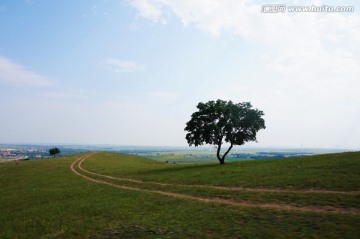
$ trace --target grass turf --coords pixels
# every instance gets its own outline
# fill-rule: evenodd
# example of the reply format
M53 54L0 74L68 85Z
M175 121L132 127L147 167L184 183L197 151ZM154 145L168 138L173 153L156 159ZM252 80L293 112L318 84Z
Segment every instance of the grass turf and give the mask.
M46 160L1 163L0 168L0 238L211 238L358 238L359 216L340 214L301 212L239 207L181 199L144 192L117 189L106 185L98 185L78 177L70 171L69 166L79 155ZM345 190L359 190L359 154L355 153L287 159L269 161L232 163L224 166L210 165L168 165L154 161L137 157L110 153L101 153L90 158L84 163L84 167L100 173L105 173L117 176L124 176L152 181L162 181L185 184L200 184L256 187L260 185L276 188L319 188ZM245 178L253 173L262 176L259 184L250 179ZM319 172L311 176L312 184L301 182L311 172ZM268 170L277 166L279 170L271 174ZM347 178L337 173L340 171L346 172ZM302 172L297 172L298 166L303 167ZM269 195L258 196L266 199ZM286 175L277 175L284 171ZM332 176L332 181L325 181ZM341 169L335 169L337 164Z
M149 181L166 182L180 184L204 184L222 186L263 187L270 188L305 189L317 189L340 190L348 191L355 190L360 190L360 182L359 178L360 166L360 152L351 152L349 153L330 154L311 156L266 160L233 162L221 166L215 163L210 164L170 165L156 161L130 155L126 155L107 153L101 153L94 156L87 160L84 164L85 167L100 173L109 174L122 177L129 177Z

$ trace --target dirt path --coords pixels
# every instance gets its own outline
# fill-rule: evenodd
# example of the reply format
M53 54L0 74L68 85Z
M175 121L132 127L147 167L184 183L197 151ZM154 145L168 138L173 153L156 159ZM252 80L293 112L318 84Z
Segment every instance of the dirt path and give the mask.
M121 178L104 175L92 172L83 168L81 165L86 159L92 156L97 153L89 153L78 158L71 164L70 169L77 175L83 178L95 183L107 185L117 188L144 192L153 193L185 199L193 200L210 203L217 203L230 205L235 206L248 207L252 207L268 209L287 210L299 211L304 212L319 212L338 213L347 214L360 215L360 209L348 209L340 208L329 206L296 206L284 204L266 203L257 203L241 201L234 201L225 199L209 197L201 197L178 193L169 192L158 190L143 189L136 187L122 185L109 182L93 178L81 173L81 171L89 174L105 178L140 183L147 183L143 181L125 178ZM177 185L175 184L168 184L151 182L154 184L163 185ZM186 185L189 186L193 186L210 187L205 185ZM234 190L226 187L214 187L224 189ZM270 189L266 192L273 192L274 190ZM266 191L261 189L253 191ZM282 192L286 191L281 190Z
M291 193L318 193L337 194L347 194L349 195L360 194L360 191L339 191L331 190L311 189L299 189L295 190L289 189L280 189L260 188L252 188L236 187L232 187L212 186L208 186L204 185L204 187L209 187L219 189L229 190L236 191L243 191L262 192L266 192Z

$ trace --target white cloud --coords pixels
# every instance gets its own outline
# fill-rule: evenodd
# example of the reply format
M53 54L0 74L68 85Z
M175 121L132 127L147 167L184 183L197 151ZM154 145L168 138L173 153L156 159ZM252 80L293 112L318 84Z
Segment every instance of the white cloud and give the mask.
M104 62L99 65L101 65L105 68L113 72L134 72L142 69L142 67L139 63L131 61L126 61L120 60L113 58L109 58L104 61Z
M229 33L242 38L250 42L255 42L267 47L265 54L268 60L267 69L280 74L287 80L295 78L312 82L315 77L330 77L338 76L344 79L344 75L359 77L360 61L359 57L360 43L360 14L312 13L280 14L267 14L261 13L261 5L249 0L199 0L195 1L189 0L147 0L142 2L149 8L157 9L157 14L151 15L141 14L145 10L136 3L140 1L132 1L132 5L137 9L142 17L151 19L166 16L165 11L178 17L185 26L194 26L205 32L218 37L223 33ZM311 4L321 5L321 1L302 1L300 5ZM299 5L299 1L284 1L288 5Z
M195 1L189 0L147 0L145 4L162 11L155 16L161 17L166 16L165 12L177 16L185 26L193 26L218 38L225 32L241 38L249 42L259 44L266 48L262 58L266 60L264 70L278 79L276 86L293 93L319 90L325 93L323 100L331 98L341 89L343 96L354 98L360 94L360 42L360 15L355 13L346 14L328 13L299 13L267 14L261 13L261 7L263 3L247 0L199 0ZM322 5L322 1L283 1L288 5ZM139 14L143 17L153 19L147 15ZM132 5L142 12L137 4ZM358 96L356 101L360 104L360 100Z
M166 22L162 15L163 15L162 9L162 1L152 0L134 0L130 1L133 7L135 7L138 11L139 16L150 19L151 21L156 22L160 22L164 24L166 23Z
M21 65L16 63L9 59L3 56L0 56L0 82L5 82L14 84L20 86L48 86L52 85L52 81L46 77L38 74L29 70L28 70Z
M185 26L194 27L212 36L220 38L224 35L238 37L252 44L258 44L264 51L259 58L264 64L256 67L267 74L266 78L274 79L271 85L265 84L266 79L254 79L259 82L255 87L244 90L240 87L249 86L243 82L227 87L221 91L213 92L213 96L220 96L225 99L241 100L248 99L256 106L264 110L269 120L268 135L269 142L282 136L276 132L293 130L292 145L302 140L321 142L333 146L339 143L345 135L349 136L346 143L353 146L359 137L355 133L350 137L352 130L360 119L360 23L360 16L357 12L345 14L335 13L290 13L266 14L260 12L263 1L239 0L149 0L146 2L160 11L156 16L163 18L168 15L176 16ZM284 1L280 2L288 6L295 5L317 5L328 4L321 1ZM140 13L140 16L154 21L152 18ZM306 136L307 132L311 132L313 136ZM140 12L139 8L133 4Z

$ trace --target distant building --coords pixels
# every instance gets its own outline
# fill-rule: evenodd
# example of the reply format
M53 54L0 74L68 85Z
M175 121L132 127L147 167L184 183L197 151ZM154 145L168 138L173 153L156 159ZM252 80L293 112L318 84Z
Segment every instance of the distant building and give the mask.
M10 152L6 151L1 151L0 153L0 157L1 156L5 157L10 155Z

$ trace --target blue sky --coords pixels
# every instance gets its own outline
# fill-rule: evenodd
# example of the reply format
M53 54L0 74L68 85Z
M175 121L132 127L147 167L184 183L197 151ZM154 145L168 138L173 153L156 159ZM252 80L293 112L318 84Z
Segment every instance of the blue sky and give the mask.
M24 0L12 1L0 0L0 11L0 143L55 143L141 145L186 145L184 128L198 102L219 99L237 102L250 101L254 107L264 111L267 128L259 133L257 144L251 143L247 146L346 148L360 148L360 31L359 3L355 1L342 1L341 5L354 6L356 11L349 13L260 13L264 1L214 0L195 1L187 0L98 0L60 1ZM340 6L336 1L284 1L280 2L289 6L323 5Z

